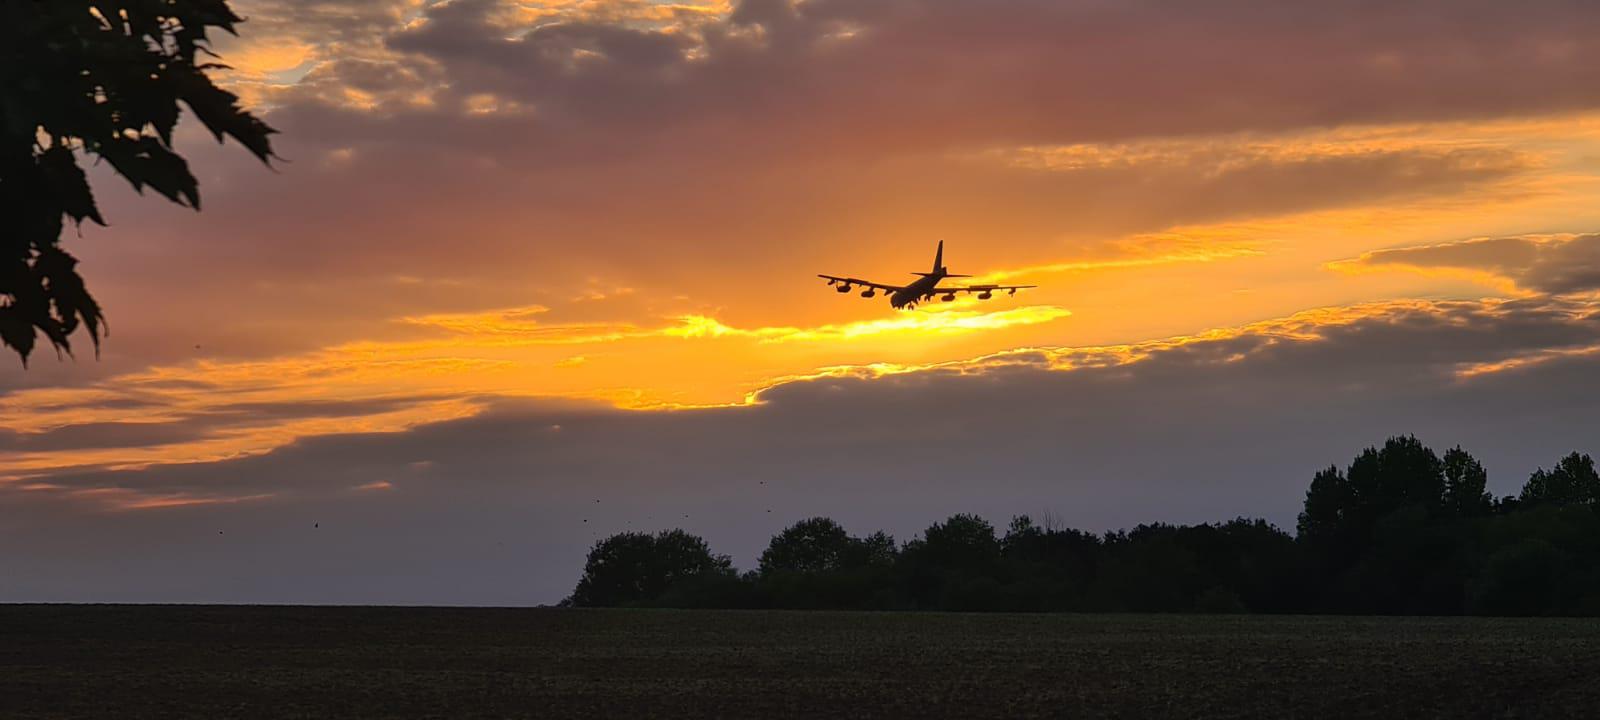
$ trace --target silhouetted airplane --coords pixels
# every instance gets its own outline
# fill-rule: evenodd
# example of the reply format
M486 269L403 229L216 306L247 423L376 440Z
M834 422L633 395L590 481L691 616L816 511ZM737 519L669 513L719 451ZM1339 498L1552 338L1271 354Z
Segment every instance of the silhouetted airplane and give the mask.
M939 287L938 283L947 277L971 277L967 275L950 274L942 262L943 240L938 245L931 273L912 273L921 276L919 280L904 286L887 285L854 278L818 274L818 277L825 279L841 293L850 292L854 286L859 285L866 288L859 295L869 298L874 297L879 290L888 293L892 308L901 309L914 307L920 302L931 299L934 295L941 295L944 302L954 301L956 293L978 293L978 298L985 300L991 298L994 291L1006 291L1013 296L1017 290L1032 288L1036 286L975 285L956 287Z

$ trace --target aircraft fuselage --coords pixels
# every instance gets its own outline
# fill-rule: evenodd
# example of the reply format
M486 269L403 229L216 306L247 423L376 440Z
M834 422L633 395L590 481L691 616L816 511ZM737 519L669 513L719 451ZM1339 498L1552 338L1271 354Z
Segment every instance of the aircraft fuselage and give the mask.
M945 278L947 274L942 267L937 272L929 273L923 273L921 278L897 291L890 296L890 305L898 310L915 304L931 297L939 282Z

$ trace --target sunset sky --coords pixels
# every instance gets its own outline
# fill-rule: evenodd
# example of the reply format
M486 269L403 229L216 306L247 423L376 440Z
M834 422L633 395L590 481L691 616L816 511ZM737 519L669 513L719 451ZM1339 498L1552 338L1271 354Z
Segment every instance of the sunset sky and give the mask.
M994 522L1047 511L1084 530L1260 516L1290 530L1312 474L1394 434L1413 433L1439 450L1460 443L1486 463L1495 494L1513 493L1532 470L1574 450L1600 454L1600 38L1600 4L1577 0L1292 3L1238 0L685 0L235 0L242 37L218 40L223 82L281 132L272 169L185 121L178 144L201 179L202 213L138 195L104 167L91 171L108 224L66 238L111 324L99 357L7 359L0 391L0 600L475 603L552 603L571 590L588 545L611 532L684 527L747 569L773 532L805 516L830 515L858 534L884 528L902 541L951 512L979 512ZM834 293L816 272L900 282L925 269L940 238L951 271L1040 289L893 312L884 301Z

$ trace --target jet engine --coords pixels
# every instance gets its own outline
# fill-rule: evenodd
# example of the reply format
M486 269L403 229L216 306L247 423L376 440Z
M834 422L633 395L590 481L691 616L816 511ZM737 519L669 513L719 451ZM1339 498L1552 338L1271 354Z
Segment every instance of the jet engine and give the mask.
M942 300L944 302L950 302L954 301L956 297L954 293L943 295Z
M841 284L836 287L836 291L840 293L847 293L851 291L851 286L847 284Z
M989 291L985 291L976 296L981 300L987 300L992 298L992 293Z
M861 297L868 298L875 297L876 293L875 289L870 288L865 290L860 293Z

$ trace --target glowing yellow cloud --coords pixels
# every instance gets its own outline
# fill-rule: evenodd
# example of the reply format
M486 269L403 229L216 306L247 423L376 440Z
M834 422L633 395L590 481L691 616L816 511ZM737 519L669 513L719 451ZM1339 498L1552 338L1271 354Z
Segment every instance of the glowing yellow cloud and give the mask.
M1600 355L1600 344L1582 347L1539 350L1494 362L1463 364L1456 372L1457 378L1467 380L1481 376L1515 371L1534 367L1562 359Z
M774 327L743 329L729 327L709 317L690 315L679 318L680 325L663 329L660 333L674 337L695 338L735 336L756 338L765 343L836 340L848 340L891 334L924 335L950 334L1042 323L1070 316L1070 310L1052 306L1030 306L990 313L964 310L904 312L889 318L810 328Z
M1128 344L1077 347L1025 347L990 354L975 358L919 364L883 363L823 367L811 372L781 376L746 394L743 404L758 404L763 392L792 382L834 378L875 379L895 375L932 371L962 374L974 374L1017 365L1060 371L1120 366L1140 362L1155 354L1189 345L1246 337L1258 337L1296 342L1314 342L1323 339L1326 329L1405 312L1433 312L1435 304L1423 301L1394 301L1351 306L1318 308L1275 319L1234 327L1213 329L1194 334ZM1236 362L1248 356L1241 354L1227 357L1225 362Z
M295 38L277 37L264 42L243 43L229 50L227 60L231 70L247 77L261 78L294 70L313 60L315 49L311 44Z

